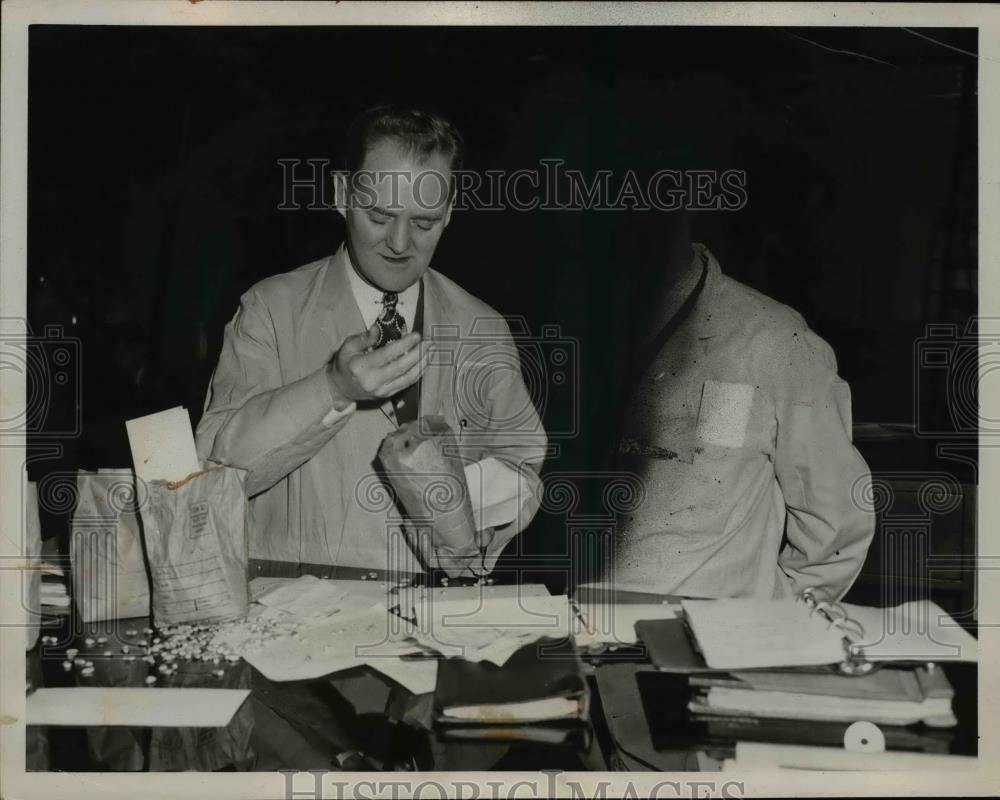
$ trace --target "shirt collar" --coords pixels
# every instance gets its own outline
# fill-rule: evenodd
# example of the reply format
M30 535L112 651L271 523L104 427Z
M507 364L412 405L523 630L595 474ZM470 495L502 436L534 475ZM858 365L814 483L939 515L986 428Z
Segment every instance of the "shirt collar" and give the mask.
M355 299L362 316L366 329L371 328L383 309L383 292L364 280L353 265L345 249L348 279ZM407 331L412 331L419 297L419 280L403 291L398 293L397 310L406 323Z

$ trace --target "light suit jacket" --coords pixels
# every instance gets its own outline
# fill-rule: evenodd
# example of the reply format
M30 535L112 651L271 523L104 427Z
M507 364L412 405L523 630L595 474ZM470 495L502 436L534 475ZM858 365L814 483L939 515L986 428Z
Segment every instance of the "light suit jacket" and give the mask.
M853 445L850 389L839 376L833 350L806 325L799 313L724 275L712 254L697 244L692 269L699 273L707 262L707 278L692 311L657 354L632 397L622 449L625 464L639 474L645 486L645 501L634 515L621 521L613 569L618 587L705 597L745 596L782 597L814 586L835 599L846 593L863 565L874 531L869 468Z
M343 245L334 255L258 283L242 296L239 311L227 326L219 362L212 378L196 436L199 458L210 458L248 470L247 490L250 497L250 558L392 570L421 570L410 552L400 552L400 510L392 505L374 466L380 442L396 427L391 403L337 414L325 367L346 338L366 328L348 281L349 262ZM471 462L492 455L518 470L522 477L518 519L494 530L481 565L490 570L505 545L527 525L539 507L540 480L537 473L546 453L546 436L521 376L517 352L506 322L495 311L431 268L424 274L424 341L433 341L432 355L420 387L420 415L442 415L460 437L460 457Z

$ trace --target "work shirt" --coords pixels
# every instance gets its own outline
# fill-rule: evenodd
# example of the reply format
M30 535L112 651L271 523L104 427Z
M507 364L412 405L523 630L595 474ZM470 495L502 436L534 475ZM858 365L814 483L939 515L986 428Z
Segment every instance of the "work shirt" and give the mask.
M364 332L367 326L351 284L351 266L344 246L334 255L258 283L242 296L239 310L228 326L196 435L198 455L248 470L250 558L261 560L358 567L399 572L423 570L403 532L405 519L375 462L383 438L397 428L391 401L364 407L334 397L326 366L348 336ZM477 572L492 569L502 549L526 526L538 509L540 490L538 472L547 448L546 436L520 373L517 352L506 322L495 311L431 268L422 276L424 340L433 346L419 386L420 414L442 416L459 437L458 456L466 464L492 456L516 471L520 478L516 520L487 531L476 565Z
M643 372L629 404L621 447L623 465L637 474L645 487L645 498L636 511L619 520L612 570L616 587L704 597L744 596L783 597L817 586L836 599L847 591L863 565L874 530L867 465L852 444L850 390L838 375L834 354L795 311L723 275L717 261L705 247L695 244L691 268L679 283L691 291L704 269L703 287L688 312ZM665 302L679 305L676 295Z

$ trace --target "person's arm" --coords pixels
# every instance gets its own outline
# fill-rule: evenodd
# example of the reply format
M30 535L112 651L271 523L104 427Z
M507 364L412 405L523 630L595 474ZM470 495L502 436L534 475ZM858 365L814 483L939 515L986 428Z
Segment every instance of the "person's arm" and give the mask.
M347 338L327 364L298 380L283 384L276 337L271 316L262 300L252 291L243 296L239 311L226 328L221 355L210 385L203 414L196 435L199 458L210 458L248 470L247 493L249 497L266 490L311 458L343 427L359 400L379 400L388 397L416 381L423 366L419 334L410 334L376 351L370 351L376 335L373 330Z
M275 333L268 310L256 294L249 292L242 297L240 309L225 330L222 350L208 390L203 415L197 428L196 439L199 458L208 458L248 470L247 492L250 497L265 490L307 461L341 429L355 407L355 403L341 396L330 380L325 366L292 383L282 384Z
M487 355L494 366L480 364L471 369L459 362L458 413L470 422L468 430L457 432L464 444L477 451L479 460L491 457L499 461L508 473L503 477L516 485L517 511L515 518L507 524L487 528L478 534L479 546L469 560L467 570L473 574L491 572L503 550L532 520L540 506L542 487L539 473L547 453L547 437L520 371L511 370L510 365L519 363L516 347L505 322L499 319L498 343ZM471 381L478 385L467 385Z
M837 374L836 361L830 346L805 328L796 332L776 353L784 353L776 397L777 433L775 471L787 510L786 543L778 558L779 569L788 577L796 594L811 586L833 600L839 600L849 589L864 563L874 532L874 516L870 501L868 466L853 445L850 388Z

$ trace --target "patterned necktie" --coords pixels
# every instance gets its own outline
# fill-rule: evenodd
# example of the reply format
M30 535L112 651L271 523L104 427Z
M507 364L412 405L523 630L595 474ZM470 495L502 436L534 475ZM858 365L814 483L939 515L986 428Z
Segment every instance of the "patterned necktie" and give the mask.
M406 330L406 324L401 314L397 311L398 294L394 292L386 292L383 297L383 310L376 322L378 338L372 349L377 349L402 338Z

